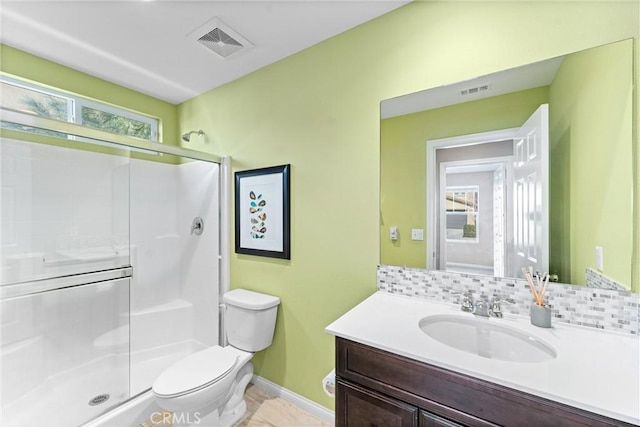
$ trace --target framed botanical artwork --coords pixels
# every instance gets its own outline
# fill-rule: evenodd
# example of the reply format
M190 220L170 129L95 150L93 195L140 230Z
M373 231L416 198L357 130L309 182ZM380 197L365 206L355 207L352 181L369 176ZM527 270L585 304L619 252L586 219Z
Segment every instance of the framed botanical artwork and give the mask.
M285 259L290 259L290 164L235 172L235 253L244 254Z

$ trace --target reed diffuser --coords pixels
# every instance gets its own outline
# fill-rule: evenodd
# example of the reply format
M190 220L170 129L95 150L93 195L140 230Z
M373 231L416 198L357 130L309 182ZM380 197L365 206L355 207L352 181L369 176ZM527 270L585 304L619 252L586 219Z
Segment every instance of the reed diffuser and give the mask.
M534 280L532 269L527 269L523 267L522 271L527 281L533 296L534 302L531 306L530 315L531 323L536 326L547 328L551 328L551 309L544 303L544 297L549 279L549 275L547 273L537 274Z

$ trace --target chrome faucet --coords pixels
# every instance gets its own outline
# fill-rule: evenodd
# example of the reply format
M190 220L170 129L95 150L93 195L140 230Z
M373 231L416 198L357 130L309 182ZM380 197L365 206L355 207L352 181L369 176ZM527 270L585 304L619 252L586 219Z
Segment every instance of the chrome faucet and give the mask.
M472 314L483 317L489 317L490 315L489 307L489 303L486 298L481 297L481 299L475 302L473 309Z
M494 295L491 301L491 304L488 311L490 316L498 318L502 318L504 316L503 315L501 307L501 299L497 296Z
M482 317L488 317L503 318L503 313L501 307L502 300L498 296L494 295L490 301L485 297L481 296L480 299L474 302L471 292L469 291L463 294L463 300L461 306L461 310ZM512 303L507 300L504 301Z
M503 314L501 304L503 302L514 305L516 304L514 300L506 299L502 299L496 295L494 295L491 302L489 309L489 314L491 317L502 318Z
M461 310L467 312L472 312L474 308L473 302L472 295L470 291L468 291L461 295L463 295L463 300L461 306Z

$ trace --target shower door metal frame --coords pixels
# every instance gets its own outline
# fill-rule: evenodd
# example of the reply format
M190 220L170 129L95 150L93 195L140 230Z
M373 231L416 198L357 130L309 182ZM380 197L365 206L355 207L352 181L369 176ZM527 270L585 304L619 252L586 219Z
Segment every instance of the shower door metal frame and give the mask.
M133 271L133 267L129 266L112 269L95 271L91 272L60 276L7 284L0 286L0 300L33 295L40 293L81 286L93 285L97 283L113 280L132 277Z
M0 108L0 121L22 125L45 130L54 131L66 134L98 141L105 142L127 147L197 160L201 160L221 164L221 157L216 155L180 147L176 145L169 145L129 136L116 134L72 123L33 115L6 108ZM28 132L17 130L11 130L17 132L29 133Z

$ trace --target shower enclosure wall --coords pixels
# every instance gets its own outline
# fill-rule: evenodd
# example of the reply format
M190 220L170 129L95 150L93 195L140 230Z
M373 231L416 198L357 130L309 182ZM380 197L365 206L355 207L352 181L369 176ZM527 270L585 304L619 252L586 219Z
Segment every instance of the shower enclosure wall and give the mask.
M0 357L0 426L79 426L149 388L160 372L185 355L218 343L218 315L220 240L220 164L197 159L198 155L184 149L188 156L173 155L180 149L158 146L158 151L141 150L77 136L81 134L106 136L101 132L80 131L62 133L39 129L31 133L23 126L8 126L4 115L1 148ZM204 222L203 234L192 233L192 221L199 216Z

